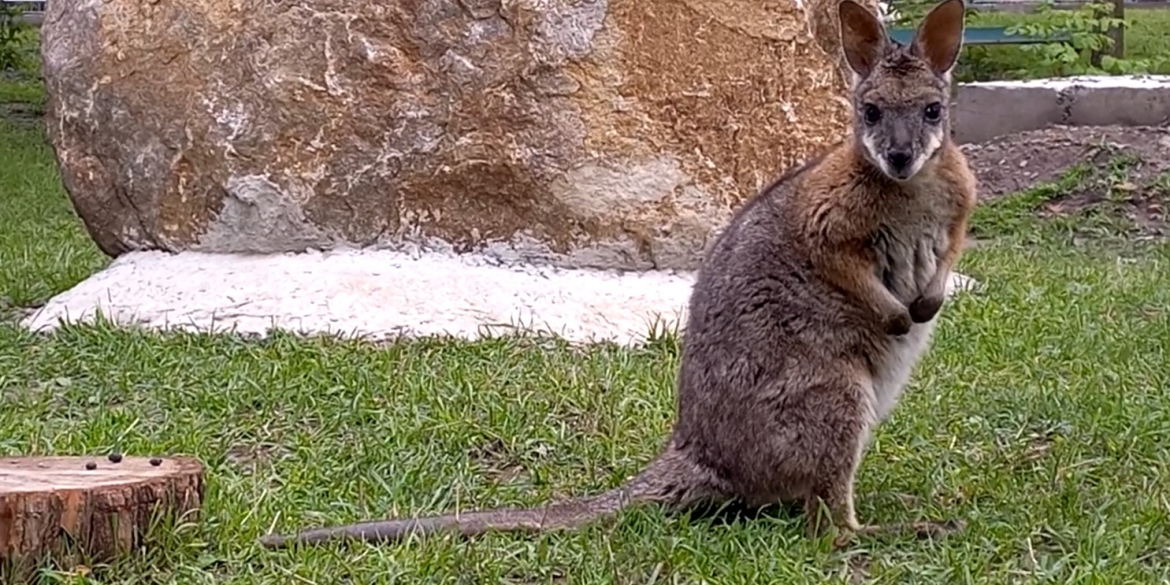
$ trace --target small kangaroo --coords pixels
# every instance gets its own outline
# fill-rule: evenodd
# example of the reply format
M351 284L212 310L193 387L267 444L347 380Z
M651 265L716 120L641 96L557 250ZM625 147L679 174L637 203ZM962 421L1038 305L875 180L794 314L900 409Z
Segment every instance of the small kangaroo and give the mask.
M753 507L803 502L810 536L835 527L838 545L851 535L893 531L940 535L961 525L935 522L862 526L854 513L854 478L873 429L888 416L928 344L944 299L949 275L963 248L968 218L976 203L976 184L965 158L950 138L948 110L951 75L962 45L964 0L943 0L927 14L909 46L892 41L876 16L853 0L842 0L838 7L843 53L852 72L853 127L848 137L814 160L787 172L740 208L706 253L690 298L677 383L676 424L660 455L627 483L603 494L530 508L471 511L438 516L373 521L261 538L268 548L340 538L390 542L413 534L454 533L472 537L492 530L533 532L581 527L637 503L655 503L673 510L736 501Z

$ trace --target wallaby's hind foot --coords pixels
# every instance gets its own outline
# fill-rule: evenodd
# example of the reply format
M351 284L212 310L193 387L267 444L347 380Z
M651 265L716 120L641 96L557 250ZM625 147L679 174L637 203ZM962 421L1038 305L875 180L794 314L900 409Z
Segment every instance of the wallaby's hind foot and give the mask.
M920 538L927 538L940 537L963 531L966 527L965 522L959 519L954 519L943 521L922 521L884 524L880 525L866 525L854 532L860 536L864 536L885 534L902 535L913 535Z
M963 531L966 527L965 521L957 519L945 521L923 521L874 525L864 525L852 530L847 529L840 531L834 541L834 547L841 548L848 546L854 537L861 536L892 535L912 535L918 538L925 539L940 538Z

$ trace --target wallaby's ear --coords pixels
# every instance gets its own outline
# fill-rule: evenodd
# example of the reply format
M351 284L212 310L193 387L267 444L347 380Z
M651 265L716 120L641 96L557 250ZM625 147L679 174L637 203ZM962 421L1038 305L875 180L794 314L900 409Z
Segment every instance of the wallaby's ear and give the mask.
M945 76L954 66L961 50L964 25L965 5L963 0L945 0L933 8L926 16L916 32L912 48L913 52L927 62L935 74Z
M863 78L868 76L882 57L888 41L887 33L875 14L853 0L842 0L838 6L842 50L851 69Z

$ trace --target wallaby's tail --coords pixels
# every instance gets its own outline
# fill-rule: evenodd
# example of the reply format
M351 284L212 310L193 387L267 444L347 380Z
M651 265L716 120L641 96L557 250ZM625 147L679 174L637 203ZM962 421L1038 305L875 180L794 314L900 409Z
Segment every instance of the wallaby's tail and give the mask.
M685 506L711 494L704 486L704 475L676 451L669 449L639 474L622 486L598 495L527 508L481 510L438 516L371 521L304 531L289 536L273 534L261 538L261 544L272 549L297 544L316 544L335 539L361 540L371 542L391 542L416 534L423 536L445 532L474 537L490 531L537 532L576 528L600 519L614 515L632 504L653 502L676 506Z

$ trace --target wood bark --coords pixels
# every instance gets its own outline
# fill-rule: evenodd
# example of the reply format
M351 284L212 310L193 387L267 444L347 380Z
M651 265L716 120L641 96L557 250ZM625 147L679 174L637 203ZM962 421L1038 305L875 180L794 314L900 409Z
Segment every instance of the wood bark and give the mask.
M124 457L115 463L110 457L0 457L0 583L13 584L30 582L39 566L47 562L57 570L68 570L77 566L111 562L119 555L143 545L149 528L160 520L187 522L196 520L204 493L203 465L197 460L181 457L161 457L155 466L148 457Z

